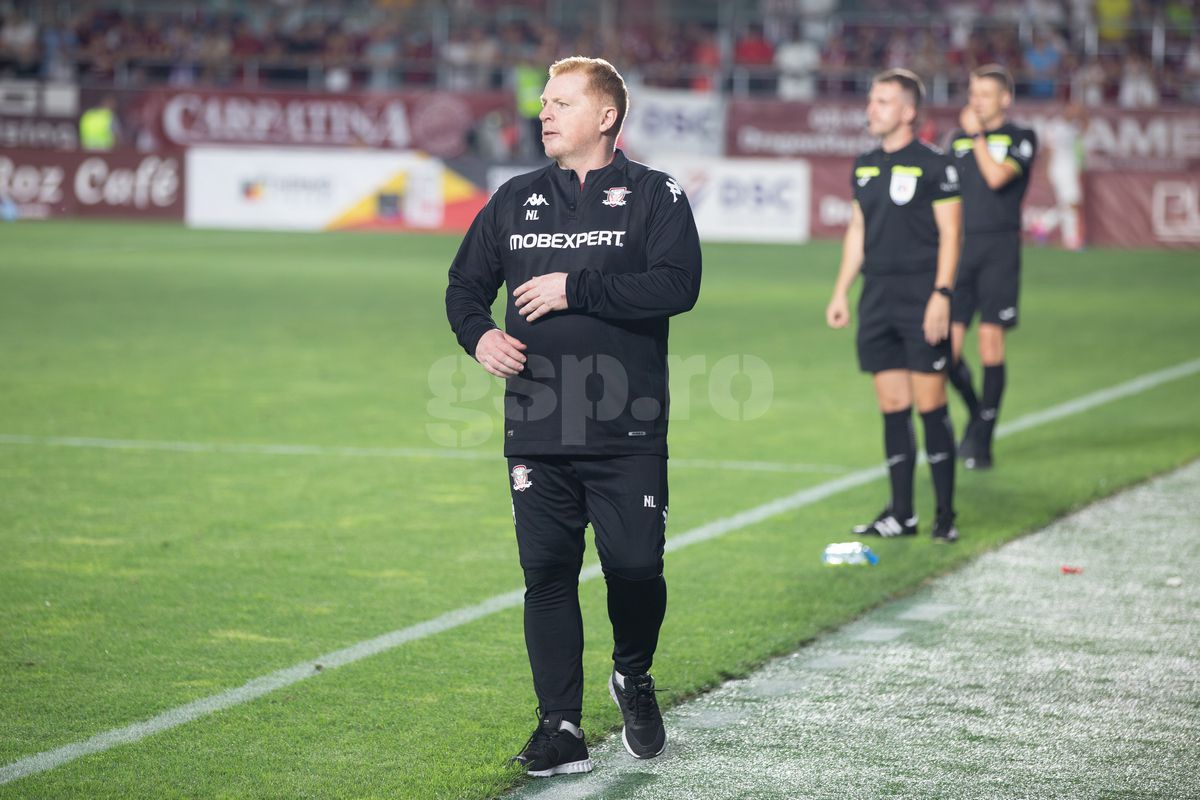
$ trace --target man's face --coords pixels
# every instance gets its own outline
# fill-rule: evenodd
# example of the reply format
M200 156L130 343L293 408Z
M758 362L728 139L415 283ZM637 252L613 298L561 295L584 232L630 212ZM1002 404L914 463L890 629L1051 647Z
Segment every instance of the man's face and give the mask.
M991 78L972 77L969 86L969 105L985 128L989 128L999 121L1012 98L999 82Z
M546 85L542 95L543 108L539 115L542 125L542 139L547 157L559 161L568 160L588 154L598 145L602 138L606 110L612 108L587 89L588 79L584 72L569 72L552 77Z
M870 90L867 107L868 129L872 135L881 138L885 138L904 125L910 125L915 117L915 112L900 85L894 82L876 82Z

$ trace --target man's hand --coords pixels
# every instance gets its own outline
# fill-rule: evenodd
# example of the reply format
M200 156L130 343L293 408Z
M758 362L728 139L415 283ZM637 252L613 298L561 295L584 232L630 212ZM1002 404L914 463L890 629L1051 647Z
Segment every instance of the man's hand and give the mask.
M826 319L827 323L831 328L838 329L846 327L850 321L850 313L848 300L845 294L835 294L830 301L826 310Z
M928 302L924 317L923 330L926 341L931 345L936 345L948 338L950 323L950 299L939 292L934 292Z
M526 358L522 352L527 346L498 328L494 328L481 337L476 347L475 358L489 373L502 378L509 378L517 375L523 370Z
M970 106L965 106L960 113L959 120L961 129L968 135L973 135L982 131L982 124L978 116Z
M552 311L567 310L566 285L567 273L557 272L535 277L517 287L514 292L517 307L521 315L526 317L528 322L532 322Z

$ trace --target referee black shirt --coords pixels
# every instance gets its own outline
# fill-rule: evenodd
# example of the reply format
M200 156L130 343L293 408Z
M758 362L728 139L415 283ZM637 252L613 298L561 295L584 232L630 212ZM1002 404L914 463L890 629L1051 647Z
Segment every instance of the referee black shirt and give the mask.
M857 157L852 175L852 191L865 220L863 275L867 276L901 274L936 273L939 239L939 233L933 210L933 205L959 200L959 183L956 169L940 150L915 140L899 150L890 153L878 148Z
M1031 171L1037 150L1036 133L1007 122L1000 127L985 134L989 154L998 163L1009 163L1016 171L1016 177L997 190L990 189L980 172L973 148L974 140L960 129L951 134L951 147L961 180L963 200L963 227L965 234L1016 231L1021 231L1021 204L1028 188Z
M472 358L481 335L495 327L490 308L502 283L508 291L505 331L527 345L525 369L507 382L505 396L504 455L590 455L667 454L668 391L667 364L668 317L691 309L697 301L701 276L701 253L697 231L688 200L674 178L629 159L618 149L609 165L589 172L582 188L575 172L553 165L505 182L477 215L450 268L446 300L447 316L460 344ZM513 290L534 276L566 271L567 308L529 323L514 304Z

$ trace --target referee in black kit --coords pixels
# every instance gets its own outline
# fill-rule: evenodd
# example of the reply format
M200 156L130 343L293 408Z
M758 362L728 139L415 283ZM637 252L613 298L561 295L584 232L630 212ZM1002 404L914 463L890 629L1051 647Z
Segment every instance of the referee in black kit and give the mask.
M924 90L919 78L909 70L893 69L874 77L867 106L868 128L882 146L856 158L851 180L854 199L852 218L845 235L839 275L825 316L831 328L844 328L850 321L848 292L861 270L865 280L859 306L857 349L861 370L872 374L884 425L884 443L891 484L891 500L874 521L854 528L856 535L903 536L918 533L912 490L917 447L911 422L914 399L923 421L925 444L936 496L936 515L932 534L935 542L957 541L954 504L954 435L947 409L945 372L951 353L949 334L952 292L959 251L961 207L957 171L944 154L915 140L913 131Z
M666 737L650 671L666 606L663 559L667 513L667 365L668 317L693 308L700 288L701 250L691 208L676 180L629 159L614 147L628 107L628 91L617 69L602 59L571 57L552 64L542 98L542 139L546 154L557 163L503 184L476 218L451 265L446 300L448 318L460 344L491 374L506 378L504 451L507 456L518 548L525 581L524 629L539 709L539 724L515 761L537 778L592 769L581 729L583 628L577 590L587 524L591 522L606 583L614 643L609 691L624 716L623 744L634 758L652 758L665 750ZM509 287L505 327L498 329L489 311L502 283Z
M1012 99L1013 79L1003 66L991 64L972 71L969 87L969 102L960 115L960 128L951 135L951 145L960 176L963 196L964 239L953 313L951 382L962 396L971 415L957 453L967 469L988 469L993 465L992 446L993 434L1006 381L1005 332L1018 324L1021 250L1021 204L1026 193L1037 148L1035 131L1014 125L1005 118ZM978 342L983 371L981 398L975 394L970 370L962 355L965 333L977 311L980 316Z

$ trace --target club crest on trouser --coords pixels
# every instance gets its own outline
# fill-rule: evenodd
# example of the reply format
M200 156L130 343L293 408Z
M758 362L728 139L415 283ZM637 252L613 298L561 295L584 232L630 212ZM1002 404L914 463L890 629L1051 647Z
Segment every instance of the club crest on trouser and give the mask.
M897 205L904 205L911 201L915 195L918 177L921 174L919 168L894 167L892 171L889 192L892 201Z
M606 199L602 201L602 204L611 207L623 206L626 205L624 198L632 193L625 187L615 187L605 190Z
M524 465L518 465L513 468L511 473L513 481L513 488L515 491L522 492L529 488L533 485L529 477L533 470Z

